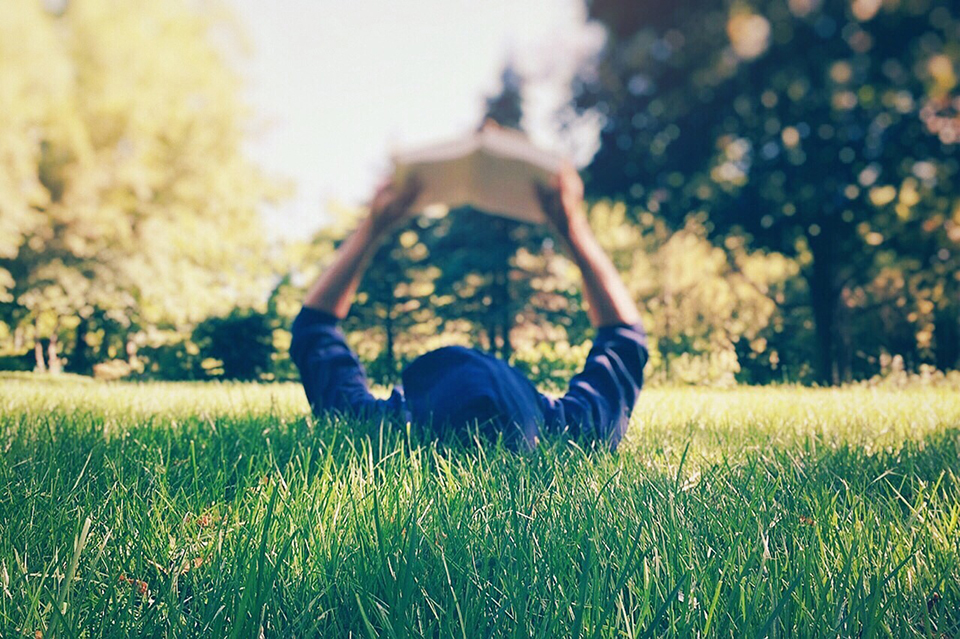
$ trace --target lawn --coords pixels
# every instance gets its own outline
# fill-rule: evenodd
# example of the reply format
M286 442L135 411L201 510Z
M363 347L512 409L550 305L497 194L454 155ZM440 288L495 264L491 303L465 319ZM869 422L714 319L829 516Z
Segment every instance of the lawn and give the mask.
M298 636L603 636L958 636L960 630L960 394L947 388L879 389L750 388L733 390L655 389L643 392L629 437L616 455L554 438L532 453L515 453L488 442L445 440L438 443L394 425L308 418L302 392L295 385L125 384L23 377L0 379L0 637L22 636Z

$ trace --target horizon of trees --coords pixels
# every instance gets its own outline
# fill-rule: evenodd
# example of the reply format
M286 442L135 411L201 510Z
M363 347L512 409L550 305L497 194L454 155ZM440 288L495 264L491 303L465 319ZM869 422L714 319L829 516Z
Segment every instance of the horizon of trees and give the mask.
M580 70L560 122L588 115L603 122L600 149L585 171L591 223L641 306L651 340L651 378L679 383L839 382L872 377L898 357L907 370L959 368L960 364L960 7L945 0L685 0L677 5L591 0L587 11L609 34L601 51ZM258 208L283 194L282 184L263 175L241 152L246 116L238 79L218 47L228 30L219 17L182 0L163 3L72 0L54 12L38 1L11 4L0 22L0 325L0 367L99 374L103 377L292 379L297 374L284 352L303 287L322 268L361 211L342 210L335 224L278 253L264 242ZM541 384L561 386L584 359L590 335L575 271L544 230L464 209L439 218L419 216L398 230L377 256L344 328L376 382L394 382L404 361L449 342L474 345L512 361ZM522 130L524 78L508 63L498 92L485 98L485 118Z

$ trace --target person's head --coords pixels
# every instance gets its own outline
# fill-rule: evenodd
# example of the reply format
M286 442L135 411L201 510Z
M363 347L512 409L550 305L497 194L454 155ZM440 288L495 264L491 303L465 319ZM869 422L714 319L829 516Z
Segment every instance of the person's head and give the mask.
M535 442L542 415L538 394L532 385L523 375L503 361L475 350L453 345L430 352L416 359L403 372L403 388L413 421L422 424L431 424L458 429L476 424L502 433L508 441L521 440L530 446Z

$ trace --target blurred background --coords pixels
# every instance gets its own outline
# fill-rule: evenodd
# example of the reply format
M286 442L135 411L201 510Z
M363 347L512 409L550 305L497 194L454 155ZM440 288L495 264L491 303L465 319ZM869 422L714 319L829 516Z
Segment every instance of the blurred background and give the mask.
M391 149L464 134L487 118L524 131L541 146L570 155L584 171L591 224L641 306L651 339L650 379L660 383L715 384L791 382L829 384L902 375L934 378L960 367L960 4L953 0L527 0L385 2L213 0L16 0L0 4L0 370L68 372L110 379L297 379L285 350L303 292L356 222L375 183L388 170ZM375 260L345 328L376 383L392 383L405 361L442 344L470 344L508 358L544 387L561 387L584 360L592 333L582 308L577 273L542 229L461 210L442 217L419 217L397 231Z

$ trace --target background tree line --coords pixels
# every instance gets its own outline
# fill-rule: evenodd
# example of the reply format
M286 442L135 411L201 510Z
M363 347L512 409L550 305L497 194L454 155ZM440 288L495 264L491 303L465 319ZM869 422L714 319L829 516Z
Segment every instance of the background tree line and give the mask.
M589 117L601 123L600 148L585 172L592 224L642 307L651 339L651 376L675 382L841 381L875 376L897 356L907 370L960 365L960 201L958 193L960 6L947 0L772 0L658 3L592 0L587 12L606 28L606 42L573 81L571 103L556 116L563 122ZM109 377L288 379L296 375L284 351L303 287L326 263L360 211L339 211L337 221L308 241L277 248L264 243L258 207L283 192L241 153L245 119L237 78L224 58L222 19L184 2L73 0L57 11L33 0L4 6L0 42L0 368L67 370ZM376 381L391 382L404 362L443 343L473 344L510 359L543 384L562 383L584 358L590 335L575 272L542 229L464 210L411 220L380 250L345 328ZM487 98L485 118L523 129L523 77L508 64L498 93Z

